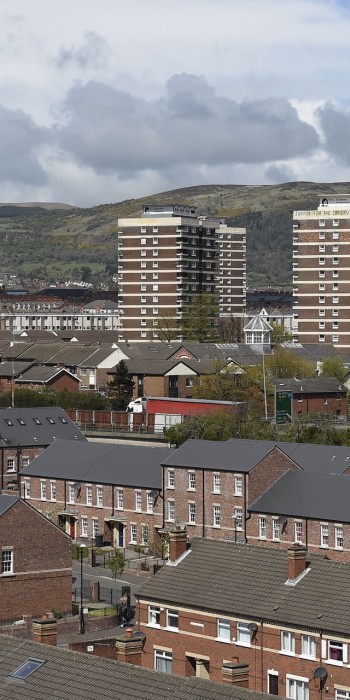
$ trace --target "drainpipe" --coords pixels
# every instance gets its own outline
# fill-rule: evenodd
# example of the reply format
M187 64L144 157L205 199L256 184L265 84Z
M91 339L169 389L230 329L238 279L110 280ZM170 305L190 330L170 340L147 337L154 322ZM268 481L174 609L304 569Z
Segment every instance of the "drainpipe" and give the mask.
M67 507L66 492L66 480L64 480L64 509L65 511Z
M162 470L162 490L163 496L162 515L162 528L164 531L165 523L165 468L163 465Z
M111 493L112 511L111 515L112 517L114 516L115 508L115 500L114 487L112 484L111 489Z

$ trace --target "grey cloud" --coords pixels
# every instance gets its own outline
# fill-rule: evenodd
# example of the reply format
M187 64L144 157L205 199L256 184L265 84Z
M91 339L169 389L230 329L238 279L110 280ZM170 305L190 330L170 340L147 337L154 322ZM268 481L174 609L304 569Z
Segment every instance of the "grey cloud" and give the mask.
M80 46L76 47L69 47L63 46L59 51L57 57L55 57L54 62L59 68L66 68L71 65L75 65L83 69L87 67L94 67L98 68L105 64L106 59L109 52L109 48L105 39L93 31L84 32L84 37Z
M290 168L284 164L277 165L276 163L265 169L265 174L269 181L274 184L286 182L290 182L294 181L298 179L297 174Z
M301 155L305 155L318 146L318 137L314 128L300 120L296 111L286 99L269 99L239 103L217 95L203 77L183 74L175 76L168 81L164 97L159 100L145 100L97 82L74 86L68 94L65 105L65 125L57 130L60 146L71 153L77 161L91 167L98 172L134 172L146 169L163 169L172 165L205 165L212 166L231 163L258 163L286 160Z
M48 132L44 129L36 126L31 117L21 110L11 110L0 106L0 180L5 181L19 182L34 185L39 185L46 182L46 175L37 158L36 149L48 140Z
M339 107L336 107L330 103L327 103L317 112L326 142L326 147L328 151L346 163L350 164L350 111L343 110Z

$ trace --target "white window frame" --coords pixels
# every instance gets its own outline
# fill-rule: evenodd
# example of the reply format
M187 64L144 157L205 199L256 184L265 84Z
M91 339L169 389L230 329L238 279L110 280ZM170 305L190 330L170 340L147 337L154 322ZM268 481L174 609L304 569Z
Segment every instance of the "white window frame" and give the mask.
M234 477L234 495L237 496L243 496L243 477L238 475Z
M159 628L160 628L160 615L161 611L159 606L152 605L148 605L148 626Z
M195 491L196 489L196 476L195 471L189 471L188 474L188 491Z
M154 670L159 672L172 673L172 666L173 656L171 651L167 651L162 649L154 649Z
M242 645L243 646L250 647L251 645L251 634L250 630L248 626L248 623L238 622L237 625L237 639L236 644Z
M151 493L147 493L147 507L146 512L150 514L153 514L154 510L154 499Z
M348 651L347 644L340 641L340 640L331 639L327 641L327 662L333 665L343 666L343 664L347 664L348 660ZM332 658L332 649L336 650L342 658L338 659Z
M273 518L272 519L272 540L275 541L280 541L281 537L281 526L279 520L279 518L275 517Z
M93 504L93 494L92 485L87 484L86 487L86 505L88 506L92 506Z
M334 525L335 548L335 549L342 550L343 550L344 546L344 530L343 525Z
M295 675L286 674L286 696L292 700L309 700L309 694L310 696L309 687L309 679L304 677L294 676ZM299 685L300 690L297 689ZM291 686L294 686L293 690Z
M3 576L12 575L14 572L14 564L13 547L2 547L2 558L1 575Z
M195 524L196 520L196 504L193 502L189 502L188 505L188 524L192 524L191 525Z
M119 510L123 510L124 508L124 493L123 489L118 489L117 492L117 509Z
M213 505L213 527L216 528L220 528L221 526L221 508L219 504L215 504L217 505Z
M267 520L266 516L259 516L259 539L262 539L266 540L267 538Z
M45 479L41 479L40 482L40 500L45 501L47 496L46 480Z
M31 485L30 483L30 479L25 479L24 482L24 496L25 500L26 500L30 499L31 489L30 490Z
M290 655L295 655L295 633L288 630L281 630L281 652Z
M236 506L234 509L235 529L237 532L243 531L243 510L241 506Z
M167 519L169 522L173 522L175 519L175 500L173 499L168 499L167 504Z
M166 628L167 630L178 631L179 627L179 615L178 610L174 609L167 609L166 612Z
M135 491L135 511L138 512L142 512L142 495L141 491Z
M221 475L217 473L214 473L213 476L213 493L218 494L222 493L221 492Z
M68 486L68 503L71 504L75 504L75 490L74 485L73 483L69 483Z
M223 641L227 643L230 643L231 639L231 623L229 619L222 618L218 618L217 621L217 640Z
M14 456L9 456L11 457L7 457L7 473L15 473L16 471L16 461Z
M86 516L82 516L81 519L81 537L87 538L88 536L88 519Z
M307 634L301 634L301 655L303 658L316 659L316 640L315 636Z
M328 523L321 523L320 526L320 542L321 542L320 546L323 548L329 548L329 527Z
M298 520L297 519L294 523L294 541L297 543L301 544L303 541L303 525L302 521Z
M103 507L103 486L96 486L96 501L97 507Z
M96 538L96 537L99 533L99 523L98 518L92 518L92 535L95 540Z
M170 489L174 489L175 487L175 474L174 470L168 469L167 474L167 488Z
M56 482L55 480L51 480L50 483L50 500L54 502L56 502L57 498L57 489Z
M130 544L137 544L137 524L135 523L131 523L130 526Z

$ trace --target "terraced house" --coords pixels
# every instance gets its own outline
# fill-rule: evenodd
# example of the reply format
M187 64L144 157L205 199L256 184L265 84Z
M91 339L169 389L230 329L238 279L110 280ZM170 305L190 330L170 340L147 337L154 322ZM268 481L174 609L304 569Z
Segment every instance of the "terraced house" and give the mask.
M317 700L325 695L336 700L347 700L350 695L350 669L349 665L350 621L348 608L344 603L350 593L350 564L333 562L318 556L307 556L304 546L293 545L288 552L208 539L193 539L191 548L187 550L183 530L178 529L173 532L173 555L167 564L150 580L144 584L138 594L138 627L146 636L143 665L155 669L160 662L167 673L204 677L211 680L232 682L234 678L253 690L263 691L297 700Z

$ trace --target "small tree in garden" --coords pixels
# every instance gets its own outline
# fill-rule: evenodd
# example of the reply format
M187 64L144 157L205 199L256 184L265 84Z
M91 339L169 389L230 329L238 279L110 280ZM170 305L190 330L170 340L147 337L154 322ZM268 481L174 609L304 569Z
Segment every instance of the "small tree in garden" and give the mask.
M128 371L127 365L123 359L116 366L113 378L108 385L108 395L110 399L113 410L121 411L125 411L129 402L132 398L134 386L133 380Z
M125 564L122 552L118 548L114 548L113 553L112 553L108 563L108 568L110 568L112 572L114 579L116 580L118 574L120 575L124 572Z

